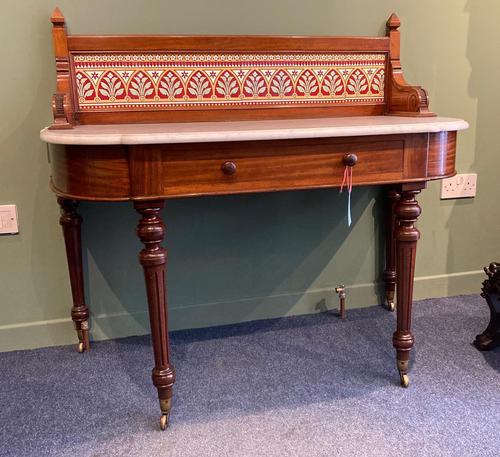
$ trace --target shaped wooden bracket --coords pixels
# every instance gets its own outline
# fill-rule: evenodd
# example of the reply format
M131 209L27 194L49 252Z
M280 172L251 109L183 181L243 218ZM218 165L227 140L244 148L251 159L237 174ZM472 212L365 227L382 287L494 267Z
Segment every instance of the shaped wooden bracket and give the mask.
M53 123L50 127L50 129L69 129L73 127L70 122L69 115L70 107L67 94L63 93L57 93L53 95L52 99Z
M74 122L73 109L71 101L71 86L69 68L69 57L65 19L58 7L53 12L51 19L53 26L52 32L57 74L57 91L52 100L52 105L54 121L50 128L53 129L65 129L72 128Z
M400 35L399 28L401 23L397 15L393 13L388 20L386 25L387 35L390 40L390 52L388 69L387 88L388 97L387 100L387 114L391 115L408 116L425 117L436 116L429 109L429 99L426 90L420 86L412 86L407 83L404 77L400 60Z

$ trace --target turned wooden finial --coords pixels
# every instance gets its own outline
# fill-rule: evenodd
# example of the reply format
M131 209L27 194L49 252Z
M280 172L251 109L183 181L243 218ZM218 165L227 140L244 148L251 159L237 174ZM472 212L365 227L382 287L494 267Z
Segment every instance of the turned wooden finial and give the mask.
M388 20L386 24L388 32L389 31L395 31L400 27L401 23L401 22L398 16L394 13L392 13Z
M65 23L65 19L61 11L58 7L56 7L53 12L51 18L51 22L55 25L62 25Z

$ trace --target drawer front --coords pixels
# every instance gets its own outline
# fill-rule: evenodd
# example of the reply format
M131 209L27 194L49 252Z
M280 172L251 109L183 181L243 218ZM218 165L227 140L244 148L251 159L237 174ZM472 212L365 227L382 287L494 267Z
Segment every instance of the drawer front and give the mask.
M395 182L425 177L425 167L421 163L426 156L426 138L422 137L410 139L402 136L393 135L385 138L360 137L355 139L322 139L200 144L163 145L154 151L156 165L161 160L161 170L154 180L162 182L161 187L150 193L167 197L240 193L328 187L341 186L345 167L344 159L347 154L355 154L357 161L353 168L353 185L360 185ZM149 194L142 189L136 196ZM422 173L415 168L423 169L424 176L416 176Z
M194 144L114 146L72 146L51 148L52 187L58 195L79 200L103 200L107 201L241 193L340 186L345 168L343 160L347 154L355 154L358 160L353 169L354 185L410 182L433 179L453 174L456 132L435 134L395 135L338 139L323 139Z

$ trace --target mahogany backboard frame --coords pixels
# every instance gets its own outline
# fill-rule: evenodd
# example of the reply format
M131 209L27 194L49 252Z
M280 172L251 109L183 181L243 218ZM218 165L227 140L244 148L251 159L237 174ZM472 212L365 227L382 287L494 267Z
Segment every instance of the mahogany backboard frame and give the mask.
M54 120L51 129L66 129L81 124L143 123L154 122L177 122L325 117L373 115L434 116L429 110L428 94L422 87L408 85L403 76L400 60L400 21L394 13L387 22L387 31L385 37L285 36L224 36L220 35L196 36L127 35L118 36L67 35L65 18L57 7L51 17L57 76L57 87L52 102ZM95 112L78 110L73 53L117 52L142 52L146 51L169 52L252 52L273 53L290 51L347 53L352 52L373 52L386 54L384 102L380 104L360 103L348 103L341 105L327 106L319 102L306 107L283 105L268 107L226 107L218 109L169 109L161 108L156 110L126 109L109 109Z

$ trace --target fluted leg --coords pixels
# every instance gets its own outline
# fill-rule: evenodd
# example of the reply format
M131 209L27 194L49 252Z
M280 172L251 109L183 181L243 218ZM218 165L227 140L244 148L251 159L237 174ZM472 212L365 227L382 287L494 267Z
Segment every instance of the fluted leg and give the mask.
M160 212L164 205L164 201L158 200L156 201L148 201L134 202L134 207L142 215L137 228L137 233L144 246L139 255L139 259L144 271L149 311L155 365L152 371L152 380L158 391L161 413L160 426L162 430L168 426L168 422L175 379L175 371L170 362L168 330L168 320L165 279L167 252L161 245L165 234L165 226L160 217Z
M394 311L395 307L394 301L396 286L396 242L395 238L396 218L395 208L397 203L400 198L400 194L395 189L390 189L388 192L388 201L387 220L386 224L387 228L386 239L386 264L384 272L384 276L386 299L387 310Z
M414 344L414 340L411 330L411 319L415 262L417 242L421 234L415 226L421 210L415 197L425 185L419 184L406 184L402 186L401 198L396 204L395 210L397 219L396 230L396 260L397 282L397 329L393 336L393 344L397 353L397 365L400 375L402 387L407 387L409 383L408 370L410 351Z
M61 210L60 224L62 227L65 244L69 272L73 303L71 311L71 315L79 339L78 352L82 352L86 350L90 350L89 331L89 311L85 303L84 298L83 268L82 259L81 232L82 218L77 212L78 201L67 199L59 197L57 201L60 206Z

